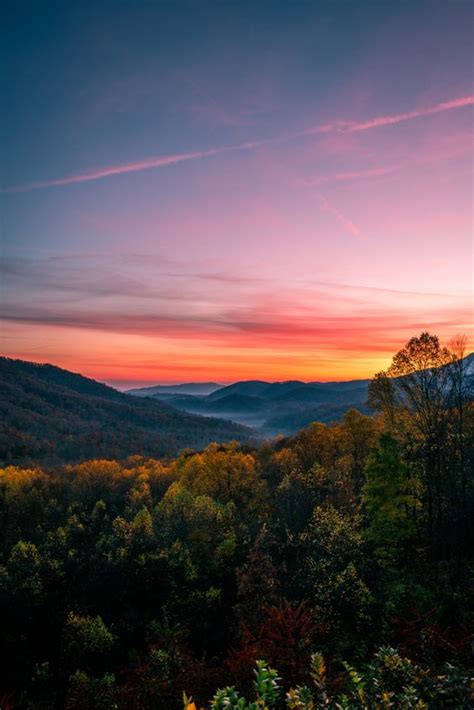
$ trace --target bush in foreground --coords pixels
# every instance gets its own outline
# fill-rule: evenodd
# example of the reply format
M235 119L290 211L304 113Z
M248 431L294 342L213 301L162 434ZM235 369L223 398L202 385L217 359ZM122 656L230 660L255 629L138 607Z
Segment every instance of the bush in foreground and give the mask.
M210 704L210 710L271 710L281 708L292 710L315 710L322 708L369 710L380 708L401 708L405 710L431 708L471 708L474 700L474 678L469 678L464 671L448 663L442 668L442 673L435 675L399 655L397 651L389 647L382 647L371 662L360 671L346 663L344 674L330 683L327 677L324 658L319 652L312 655L310 673L312 681L311 686L297 686L284 693L276 670L270 668L263 659L256 662L253 701L240 696L235 687L231 686L218 690ZM197 710L195 703L184 694L184 710Z

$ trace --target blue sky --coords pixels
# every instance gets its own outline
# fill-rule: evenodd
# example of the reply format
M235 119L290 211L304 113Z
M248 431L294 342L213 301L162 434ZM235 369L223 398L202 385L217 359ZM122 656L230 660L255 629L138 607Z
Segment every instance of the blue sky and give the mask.
M57 363L109 381L145 382L254 376L313 379L372 374L416 328L431 328L447 339L459 331L469 332L472 317L472 2L126 2L7 3L1 50L3 67L2 164L3 337L6 354Z

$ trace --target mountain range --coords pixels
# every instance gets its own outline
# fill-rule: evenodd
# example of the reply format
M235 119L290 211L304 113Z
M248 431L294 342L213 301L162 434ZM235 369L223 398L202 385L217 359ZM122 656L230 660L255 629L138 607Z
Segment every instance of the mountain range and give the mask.
M261 435L270 436L280 433L291 434L314 420L326 422L340 418L348 408L355 407L362 411L366 411L369 380L358 380L326 383L316 382L289 381L272 383L258 380L236 382L230 385L221 387L208 394L190 394L165 392L155 387L147 388L152 392L150 396L185 412L223 418L258 429ZM135 396L142 396L142 390L129 390L128 394Z
M192 392L190 388L196 385L182 385L182 390L166 391L160 386L147 388L152 398L164 401L178 410L210 417L219 417L253 428L258 436L290 435L314 421L330 422L341 418L348 409L355 408L362 412L369 412L367 405L369 379L340 382L307 382L297 381L269 382L258 380L241 381L225 386L215 385L216 389L209 393ZM474 379L474 352L464 358L464 370L471 383ZM129 390L128 393L133 396L142 395L143 390Z

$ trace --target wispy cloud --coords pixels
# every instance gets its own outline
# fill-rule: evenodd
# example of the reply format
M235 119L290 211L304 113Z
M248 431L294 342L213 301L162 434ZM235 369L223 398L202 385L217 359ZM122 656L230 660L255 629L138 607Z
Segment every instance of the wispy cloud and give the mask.
M318 125L314 127L301 131L299 135L308 135L324 133L341 132L357 132L369 130L389 125L393 125L408 121L474 105L474 95L472 95L442 102L431 106L425 107L409 112L374 117L363 121L356 121L338 120L322 125Z
M415 152L411 145L396 145L397 160L386 165L381 165L367 168L317 175L308 179L308 184L316 187L328 184L361 180L380 177L389 176L409 168L424 166L462 156L469 157L472 147L472 135L470 131L463 131L441 136L437 133L428 131L424 135L422 141L417 144ZM346 144L345 149L349 150Z
M337 312L337 297L326 294L325 301L310 307L298 300L281 303L268 300L227 308L215 314L149 313L138 311L113 311L101 309L93 311L80 311L75 308L61 308L44 305L34 307L11 303L5 305L1 318L6 322L36 326L81 329L126 335L139 335L158 340L192 341L195 343L200 340L216 344L221 348L239 348L269 351L275 346L312 350L323 347L335 347L339 350L352 349L361 350L361 343L370 342L370 351L385 350L386 341L396 344L401 341L400 332L408 334L431 327L444 330L469 323L470 309L464 304L433 307L427 310L422 318L405 305L394 308L358 305L349 315Z
M377 359L393 353L412 334L430 327L446 338L459 330L472 333L469 293L432 293L385 289L365 284L361 286L343 282L302 281L289 286L283 281L262 277L261 284L247 283L248 273L224 269L211 273L206 270L192 273L195 263L184 264L171 273L169 264L156 265L152 284L144 291L137 282L132 256L124 254L109 265L105 259L94 265L94 259L81 254L73 257L38 260L12 260L6 265L7 287L0 314L6 351L9 355L31 359L49 359L71 369L84 371L93 376L120 379L127 370L145 373L147 379L163 378L165 372L179 380L187 372L207 378L212 371L224 379L260 377L275 379L293 377L305 378L364 376L381 367ZM97 357L108 365L94 370ZM84 259L88 259L88 268L84 270ZM349 221L337 210L341 220Z
M241 296L248 291L252 292L263 284L261 279L225 270L213 271L197 270L196 265L176 264L170 269L172 265L152 255L141 255L128 254L111 259L92 254L73 254L65 256L51 256L45 259L6 257L0 262L0 276L2 280L4 301L18 299L18 293L22 293L28 305L38 300L44 303L57 304L75 304L80 308L90 308L92 300L103 303L123 303L124 299L146 310L151 302L157 307L184 302L188 304L184 309L189 311L193 302L211 300L219 293L220 301L224 301L220 289L225 286L228 297L231 292L238 291ZM148 278L143 278L146 272Z
M396 172L402 166L392 165L391 166L377 167L364 170L350 171L326 175L318 175L311 179L310 184L315 187L329 183L354 180L375 177L379 177Z
M304 188L309 191L317 197L323 209L333 215L336 219L344 228L348 232L352 235L358 237L362 236L362 233L360 229L353 221L349 219L322 193L314 189L318 185L323 183L317 183L317 180L311 180L294 175L292 177L295 184L300 185ZM324 182L329 182L329 180L325 180Z
M117 175L145 171L183 162L201 159L225 153L237 151L250 150L272 143L281 142L285 138L276 138L244 142L239 144L214 148L202 151L194 151L161 156L157 156L134 162L102 167L86 172L55 179L33 182L23 185L3 188L0 192L7 193L16 193L57 186L63 186L90 181L94 181Z
M323 207L332 214L333 214L343 227L354 236L358 237L362 236L361 230L327 199L322 193L318 192L317 194L320 201Z
M86 172L55 179L34 182L21 186L17 186L4 189L3 192L25 192L38 189L56 186L61 186L97 180L120 174L130 173L162 167L186 161L200 159L212 156L225 151L245 148L245 143L238 146L212 149L204 151L196 151L149 158L139 161L111 166L102 167Z
M439 103L433 106L422 108L415 111L377 117L369 120L352 124L349 127L349 131L364 131L383 126L396 124L407 121L432 115L438 114L443 112L474 105L474 96L467 96L456 99Z
M370 130L384 126L393 125L420 118L474 105L474 95L458 98L408 112L371 118L364 121L357 122L341 120L313 127L297 132L266 139L261 139L199 151L194 151L158 156L123 164L101 167L81 173L58 178L32 182L28 184L3 188L0 192L7 193L17 193L58 186L65 186L84 182L100 180L112 176L159 168L183 162L198 160L226 153L238 151L248 151L271 144L279 143L305 136L337 132L358 132Z

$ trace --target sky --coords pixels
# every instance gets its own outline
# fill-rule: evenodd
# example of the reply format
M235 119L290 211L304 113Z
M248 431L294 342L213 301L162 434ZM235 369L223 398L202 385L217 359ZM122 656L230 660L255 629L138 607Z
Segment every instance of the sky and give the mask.
M473 126L474 88L472 34L474 6L470 0L266 1L215 0L55 2L6 2L0 51L2 65L1 162L1 348L4 355L55 364L122 388L160 382L256 379L340 380L369 377L389 364L392 356L411 337L427 329L445 341L462 332L473 350Z

